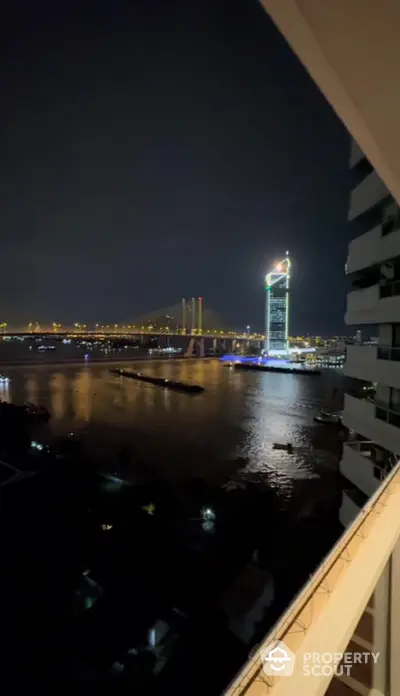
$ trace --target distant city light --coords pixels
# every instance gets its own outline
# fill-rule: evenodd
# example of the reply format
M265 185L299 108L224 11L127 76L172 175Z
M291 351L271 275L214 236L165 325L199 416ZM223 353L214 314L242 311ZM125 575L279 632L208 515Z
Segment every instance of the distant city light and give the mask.
M38 451L42 451L43 449L43 445L35 441L32 441L31 443L31 447L38 450Z
M154 503L150 502L149 504L142 506L142 509L150 515L154 515L154 513L156 509L156 507Z
M201 510L201 515L204 521L215 521L216 517L215 513L211 508L207 507L203 507Z

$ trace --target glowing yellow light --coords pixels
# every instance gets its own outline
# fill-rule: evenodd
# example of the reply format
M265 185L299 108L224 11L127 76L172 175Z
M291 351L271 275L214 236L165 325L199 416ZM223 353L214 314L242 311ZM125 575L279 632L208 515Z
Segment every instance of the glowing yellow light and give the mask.
M156 508L155 504L151 502L147 505L142 506L142 509L148 513L149 515L153 515Z
M283 268L282 263L281 265L280 263L276 265L275 270L278 272L282 272Z

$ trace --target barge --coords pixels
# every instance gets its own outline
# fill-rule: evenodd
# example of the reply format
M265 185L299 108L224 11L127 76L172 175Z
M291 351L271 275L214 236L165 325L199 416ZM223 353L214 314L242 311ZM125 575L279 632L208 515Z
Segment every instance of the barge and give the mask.
M194 384L189 384L178 382L162 377L156 377L132 371L119 368L110 369L110 372L115 375L132 379L144 382L165 388L190 394L195 394L205 392L204 387Z
M264 364L250 363L241 363L239 362L232 365L235 370L249 371L270 372L289 374L302 375L317 376L321 374L321 370L310 368L297 368L282 366Z

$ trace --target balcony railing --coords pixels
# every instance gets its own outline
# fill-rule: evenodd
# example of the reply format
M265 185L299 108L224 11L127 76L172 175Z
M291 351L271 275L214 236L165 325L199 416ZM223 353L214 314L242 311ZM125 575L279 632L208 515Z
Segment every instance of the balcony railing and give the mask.
M344 443L344 448L349 448L364 458L373 465L373 474L376 479L383 481L386 476L393 468L397 461L396 455L384 449L372 441L368 440L363 441L357 440L351 440Z
M377 358L380 360L400 361L400 347L386 346L378 346Z
M347 320L350 324L350 319L354 324L365 323L374 323L374 319L379 300L379 285L376 284L369 287L352 291L347 294Z
M301 659L296 664L292 677L281 682L281 678L268 676L263 671L263 651L280 639L290 650L301 658L304 649L309 654L313 648L321 652L343 653L394 547L398 540L400 531L398 511L400 491L400 464L398 463L361 510L358 516L344 533L281 618L253 653L249 660L225 692L225 696L269 696L277 685L279 694L305 693L309 696L319 696L325 692L332 676L326 676L305 681L301 668Z

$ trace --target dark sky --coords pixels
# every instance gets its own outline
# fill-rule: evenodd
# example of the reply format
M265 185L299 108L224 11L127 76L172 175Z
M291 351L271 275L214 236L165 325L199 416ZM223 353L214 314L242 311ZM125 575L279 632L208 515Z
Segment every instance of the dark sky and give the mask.
M346 227L349 143L346 131L256 0L195 0L63 1L9 2L2 19L1 107L0 124L2 137L0 226L1 234L0 312L2 321L123 322L149 311L177 303L182 295L203 295L204 302L235 328L249 323L262 328L264 308L264 275L269 265L288 248L293 258L292 332L333 333L343 329L344 269L348 232Z

